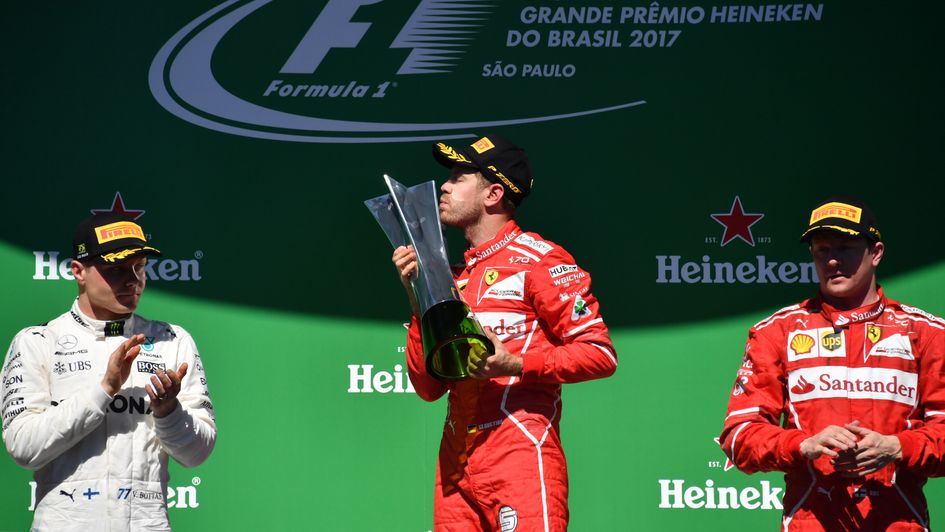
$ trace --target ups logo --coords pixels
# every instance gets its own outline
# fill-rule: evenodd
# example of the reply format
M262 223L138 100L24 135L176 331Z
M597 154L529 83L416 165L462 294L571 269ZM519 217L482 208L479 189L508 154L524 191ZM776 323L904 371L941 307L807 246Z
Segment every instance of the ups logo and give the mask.
M842 347L842 332L827 332L823 334L821 340L822 347L830 351L834 351Z

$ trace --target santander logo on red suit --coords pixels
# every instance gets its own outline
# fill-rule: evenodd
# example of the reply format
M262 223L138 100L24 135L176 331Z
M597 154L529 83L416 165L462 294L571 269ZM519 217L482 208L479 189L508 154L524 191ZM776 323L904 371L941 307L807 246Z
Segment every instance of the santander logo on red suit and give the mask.
M815 390L815 386L807 381L802 375L798 379L796 384L790 389L793 394L801 395L809 393Z
M503 342L519 338L523 338L526 334L528 329L525 314L521 313L507 312L476 312L476 316L482 325L490 329Z
M791 401L795 403L814 399L837 398L882 400L893 401L909 405L915 405L917 398L918 375L914 373L885 368L865 367L850 368L842 366L821 366L796 369L788 374L788 385Z

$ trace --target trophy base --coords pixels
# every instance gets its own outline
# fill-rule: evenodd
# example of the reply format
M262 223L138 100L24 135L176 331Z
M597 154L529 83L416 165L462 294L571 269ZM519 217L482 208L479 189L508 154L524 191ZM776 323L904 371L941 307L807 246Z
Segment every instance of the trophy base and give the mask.
M469 355L474 354L480 357L494 353L494 346L484 333L482 327L472 315L468 306L460 300L448 300L435 304L424 313L421 319L421 330L428 374L441 381L455 381L464 379L470 376L467 366Z

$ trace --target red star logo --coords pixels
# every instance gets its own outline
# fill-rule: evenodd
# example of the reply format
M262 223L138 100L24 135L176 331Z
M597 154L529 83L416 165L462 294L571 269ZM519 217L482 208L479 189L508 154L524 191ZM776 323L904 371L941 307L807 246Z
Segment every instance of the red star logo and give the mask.
M751 246L755 245L753 236L750 228L765 215L755 213L751 214L745 213L741 203L740 198L736 196L729 213L710 214L711 217L725 228L721 246L724 246L736 238L740 238Z
M146 211L142 210L128 209L126 208L120 192L116 192L111 207L104 209L91 209L92 215L110 213L122 215L134 220L135 220L142 216Z
M734 463L732 462L730 458L726 455L726 461L724 465L724 471L726 472L735 467ZM721 446L720 439L717 437L713 438L713 439L717 445Z

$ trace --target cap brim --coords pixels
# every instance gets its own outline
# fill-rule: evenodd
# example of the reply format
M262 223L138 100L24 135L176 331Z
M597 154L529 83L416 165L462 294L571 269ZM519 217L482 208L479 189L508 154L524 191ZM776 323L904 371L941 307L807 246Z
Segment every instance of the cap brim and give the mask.
M461 166L476 169L480 167L465 153L443 143L437 143L432 146L432 154L435 160L441 165L447 168L452 168L455 166Z
M829 225L825 224L823 225L816 225L809 228L801 235L800 240L802 242L806 242L810 240L814 232L821 231L832 231L855 237L861 236L862 232L849 228L836 225Z
M96 262L112 264L113 263L120 263L132 258L140 256L161 256L162 254L158 249L148 246L141 246L137 247L130 247L112 251L93 257Z

